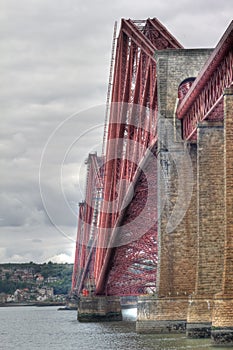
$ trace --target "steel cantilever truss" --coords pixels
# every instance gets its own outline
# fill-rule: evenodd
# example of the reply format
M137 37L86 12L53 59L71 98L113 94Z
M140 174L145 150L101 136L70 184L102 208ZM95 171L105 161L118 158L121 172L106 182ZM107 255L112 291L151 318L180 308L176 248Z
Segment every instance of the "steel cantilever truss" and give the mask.
M99 176L98 185L93 183L93 176L89 169L86 196L86 202L80 206L79 221L76 252L73 280L73 289L79 293L90 285L95 294L122 295L135 295L147 293L149 289L155 289L157 265L157 242L156 163L155 159L157 148L157 97L156 64L154 54L156 50L182 48L176 40L157 19L149 19L141 21L135 21L123 19L117 43L110 112L106 142L105 148L104 164L99 171L92 159L92 167ZM92 203L90 195L98 192L101 199L101 205L96 205L96 198ZM87 203L91 203L91 208Z
M195 140L197 136L197 124L205 120L213 120L218 121L223 120L223 96L224 90L232 84L233 78L233 21L232 21L215 49L192 85L186 96L181 100L177 110L177 117L182 120L183 138L187 140Z
M97 231L98 221L98 217L101 203L103 183L102 182L103 177L101 172L102 170L102 158L98 157L96 153L92 154L89 154L87 161L86 159L87 171L86 188L85 201L80 203L79 204L79 211L78 224L76 244L75 258L72 279L72 292L78 295L84 287L88 280L88 288L94 288L94 281L92 272L94 268L95 254L95 244L97 237L98 229Z

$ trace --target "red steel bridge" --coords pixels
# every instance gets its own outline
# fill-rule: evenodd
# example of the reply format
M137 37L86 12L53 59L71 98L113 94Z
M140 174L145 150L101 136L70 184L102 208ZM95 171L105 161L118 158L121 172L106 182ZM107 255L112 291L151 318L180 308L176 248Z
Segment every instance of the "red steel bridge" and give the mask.
M111 94L103 144L103 154L99 156L95 153L89 155L87 161L86 198L80 205L72 286L72 294L91 293L98 295L141 295L155 290L156 286L158 256L157 169L157 146L159 138L157 125L158 111L158 92L155 52L161 50L182 49L181 45L156 18L139 21L122 19L115 52L113 79L111 83ZM195 140L198 121L223 118L223 90L232 84L233 51L232 46L233 40L231 24L197 78L185 81L181 84L178 92L179 102L177 108L177 118L181 120L182 137L186 140Z

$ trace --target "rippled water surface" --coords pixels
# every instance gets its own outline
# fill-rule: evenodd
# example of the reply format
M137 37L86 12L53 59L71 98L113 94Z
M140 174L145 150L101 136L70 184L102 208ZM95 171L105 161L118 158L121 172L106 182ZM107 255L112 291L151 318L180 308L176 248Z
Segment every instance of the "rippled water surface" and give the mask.
M135 310L124 310L124 314L125 320L121 322L105 323L79 323L76 319L76 311L57 311L57 307L8 307L4 308L0 308L0 350L11 350L32 350L36 349L47 350L67 350L71 349L84 350L127 350L151 350L155 349L160 350L166 350L183 349L192 350L215 349L209 345L211 340L192 340L188 339L183 335L143 335L135 333L135 323L131 321L134 320ZM221 350L230 348L217 348Z

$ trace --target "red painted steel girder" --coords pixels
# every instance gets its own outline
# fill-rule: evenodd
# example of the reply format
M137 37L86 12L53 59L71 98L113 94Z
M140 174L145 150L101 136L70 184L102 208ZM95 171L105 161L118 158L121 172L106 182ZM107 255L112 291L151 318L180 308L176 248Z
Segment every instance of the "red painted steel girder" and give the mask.
M158 164L151 159L146 164L147 170L144 166L145 174L142 170L137 180L133 197L122 218L117 231L117 239L125 243L112 250L112 252L106 275L108 277L106 281L105 290L108 295L138 295L147 293L155 289L157 266L157 199L156 166ZM150 183L150 188L152 192L148 194L148 180ZM127 242L125 239L127 236Z
M92 154L90 153L86 162L87 166L87 172L86 191L85 202L80 203L79 210L79 215L76 245L75 259L72 280L72 293L80 294L82 290L91 279L94 279L93 274L94 269L95 249L97 229L98 212L102 195L103 178L101 173L102 169L102 161L101 157L97 157L96 153Z
M209 58L185 97L180 103L177 109L177 117L182 120L183 128L183 138L189 140L195 138L198 123L206 119L212 119L216 120L223 119L222 101L224 90L232 84L233 76L233 21L232 21L215 49Z
M82 202L83 203L79 203L79 208L78 225L76 241L75 257L73 269L72 278L71 293L74 293L77 286L78 279L79 273L80 254L80 245L81 227L84 220L83 221L84 215L84 203Z
M104 188L103 195L105 202L100 214L100 227L98 238L95 267L96 289L96 294L113 293L109 288L108 279L109 274L114 270L114 266L110 267L110 261L114 261L113 257L117 257L120 248L113 247L119 233L119 226L123 221L125 210L122 211L122 206L129 192L130 184L134 184L136 192L139 185L137 181L140 174L139 165L145 157L147 151L157 142L157 99L156 66L154 55L156 49L178 48L182 47L156 19L147 19L142 25L130 20L123 20L117 44L114 77L108 134L106 157L106 164L104 174ZM131 208L138 215L143 206L143 200L135 199L134 204ZM106 238L100 229L109 228L111 232L110 243L103 246ZM157 228L152 232L156 241ZM154 268L154 282L156 272ZM105 289L108 284L108 290Z
M96 294L108 293L115 295L138 295L155 286L157 261L156 195L155 193L152 202L146 202L149 189L148 185L153 183L151 175L146 176L141 169L145 170L145 164L150 162L148 154L156 144L157 138L157 95L155 50L177 48L182 47L157 19L148 19L144 21L123 20L117 44L112 93L112 99L104 170L100 164L97 155L89 155L85 202L80 205L75 260L72 284L72 290L80 294L83 288L88 289L88 285L96 286ZM133 234L139 236L126 244L114 247L110 244L117 239L119 244L119 224L128 224L143 212L144 220L149 220L153 212L153 223L145 230L143 219L133 229ZM134 196L130 203L130 184L134 185ZM127 268L124 274L120 273L122 262ZM110 236L106 238L105 229L109 228ZM129 204L122 211L122 207L128 200ZM100 199L104 200L100 209Z

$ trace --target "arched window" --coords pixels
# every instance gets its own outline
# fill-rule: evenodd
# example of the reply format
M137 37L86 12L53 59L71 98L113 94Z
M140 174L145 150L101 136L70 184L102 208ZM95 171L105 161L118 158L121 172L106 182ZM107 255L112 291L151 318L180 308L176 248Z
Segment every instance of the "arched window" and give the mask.
M178 88L178 98L180 101L184 98L188 91L191 87L195 79L195 77L190 77L186 79L181 82Z

